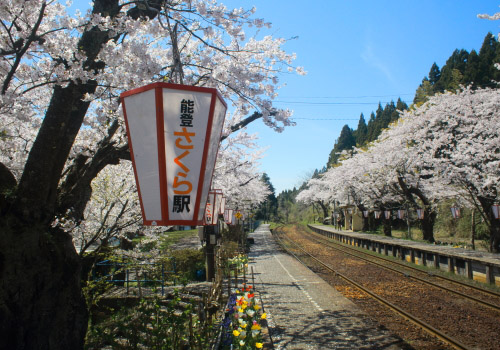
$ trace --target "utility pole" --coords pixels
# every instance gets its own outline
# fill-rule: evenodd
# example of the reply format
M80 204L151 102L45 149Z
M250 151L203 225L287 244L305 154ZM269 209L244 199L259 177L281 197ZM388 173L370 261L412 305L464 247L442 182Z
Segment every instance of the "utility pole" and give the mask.
M212 281L215 277L215 247L217 242L216 233L216 226L206 225L203 230L204 230L204 236L206 244L205 246L206 264L206 281Z

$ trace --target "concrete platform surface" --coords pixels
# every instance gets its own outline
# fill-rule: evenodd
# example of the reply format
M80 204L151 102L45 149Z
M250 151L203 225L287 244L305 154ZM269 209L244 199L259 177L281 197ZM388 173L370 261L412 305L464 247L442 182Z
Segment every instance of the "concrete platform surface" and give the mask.
M459 248L455 248L451 246L436 245L428 243L412 241L403 239L372 234L368 233L339 230L331 226L321 225L309 225L316 228L334 233L338 233L355 238L364 239L382 243L386 243L420 250L438 254L444 256L451 256L464 258L479 262L481 263L494 265L500 267L500 254L492 253L481 251Z
M401 349L402 340L392 335L386 330L379 327L372 321L353 303L342 295L310 270L288 254L281 252L272 237L268 225L262 225L254 232L249 235L256 240L249 255L250 261L249 267L253 267L256 287L262 296L265 310L268 315L270 333L275 349Z

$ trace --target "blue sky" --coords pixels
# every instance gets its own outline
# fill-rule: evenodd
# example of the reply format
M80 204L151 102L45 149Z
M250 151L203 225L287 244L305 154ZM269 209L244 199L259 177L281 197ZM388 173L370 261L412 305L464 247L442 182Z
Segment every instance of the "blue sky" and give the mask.
M298 186L317 168L325 166L330 152L344 124L356 129L361 112L368 119L371 112L375 110L379 102L384 104L400 97L409 103L413 100L414 92L435 61L441 68L454 49L479 50L485 36L489 31L496 35L500 30L500 21L479 20L476 15L482 13L492 14L500 11L500 0L310 0L304 3L287 0L219 0L229 7L257 8L256 16L273 23L273 27L263 33L285 38L299 37L286 43L285 50L297 53L296 65L303 66L308 73L305 77L286 73L281 78L281 82L287 84L280 91L276 106L293 110L297 126L288 128L282 133L276 133L259 121L250 124L247 131L259 134L261 147L267 147L266 156L261 162L261 169L269 175L277 193ZM88 7L89 0L76 0L74 7Z
M286 50L297 54L296 64L304 67L309 73L305 76L283 75L280 80L287 85L281 89L276 106L293 109L297 124L278 134L263 125L261 121L252 123L248 128L248 132L258 132L261 146L269 146L260 168L269 175L277 193L300 185L308 174L324 166L343 125L347 124L352 128L356 128L361 113L368 119L379 103L396 101L398 97L411 103L416 89L435 61L441 68L454 49L479 50L486 34L490 32L496 35L500 30L500 21L478 20L477 13L493 14L500 11L500 1L430 0L368 0L364 1L330 0L308 0L303 7L297 2L278 0L236 0L223 2L227 5L249 7L255 4L257 11L256 16L273 23L272 34L284 38L300 37L287 43ZM340 120L323 120L319 119L344 119Z

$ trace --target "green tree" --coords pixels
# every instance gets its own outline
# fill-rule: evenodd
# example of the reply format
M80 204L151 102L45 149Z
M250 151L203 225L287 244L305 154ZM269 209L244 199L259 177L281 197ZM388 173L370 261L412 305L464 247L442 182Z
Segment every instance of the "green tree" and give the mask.
M463 76L464 81L468 84L473 82L475 86L480 84L480 68L479 70L480 62L479 57L476 51L472 50L470 53L468 58L467 63Z
M339 137L335 143L333 148L329 155L328 164L330 166L337 163L339 158L339 153L345 150L350 150L356 145L356 141L353 134L353 130L346 124L342 129Z
M478 56L479 62L479 78L478 85L482 87L491 86L492 82L491 81L496 72L496 68L494 66L498 43L494 36L490 32L485 37Z
M256 213L256 219L259 219L268 221L273 220L277 217L278 207L278 201L275 194L275 189L271 182L270 178L265 172L261 179L268 187L271 192L267 197L265 201L260 206Z
M357 129L353 132L354 136L355 136L356 144L359 146L364 145L366 142L368 129L364 117L363 113L361 113L359 120Z
M434 94L434 90L432 85L428 79L429 78L425 77L419 87L417 88L413 103L418 106L426 102L428 98Z
M441 76L441 72L439 66L438 66L435 61L431 67L428 77L430 77L428 79L431 84L431 85L435 86L438 82Z

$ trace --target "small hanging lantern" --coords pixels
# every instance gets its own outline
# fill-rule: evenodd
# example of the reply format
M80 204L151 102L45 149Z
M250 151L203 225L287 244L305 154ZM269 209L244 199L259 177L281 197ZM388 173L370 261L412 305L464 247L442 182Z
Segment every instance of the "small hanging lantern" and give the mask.
M370 211L367 210L363 211L363 214L365 218L368 218L369 214L369 212Z
M216 192L214 191L209 191L209 192L206 205L204 221L204 225L216 225L217 221L217 216L215 213L217 209L216 206Z
M374 213L374 215L376 219L380 219L382 213L383 212L379 210L375 210Z
M384 211L384 212L386 220L389 220L391 217L391 211L388 210Z
M226 197L224 195L221 200L220 209L220 213L222 216L225 212Z
M460 218L460 208L456 206L452 206L450 209L452 214L452 216L455 220L456 219Z
M406 210L400 210L402 209L398 210L397 215L398 215L398 219L404 220L406 212L404 211Z
M418 208L416 209L417 213L417 216L419 220L423 220L424 218L424 209L420 208Z
M500 207L498 203L496 203L492 205L492 209L493 215L495 219L499 219L500 217Z
M224 219L226 223L226 224L231 225L234 223L233 218L233 209L226 208L224 212Z

